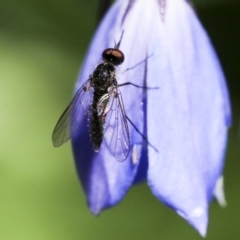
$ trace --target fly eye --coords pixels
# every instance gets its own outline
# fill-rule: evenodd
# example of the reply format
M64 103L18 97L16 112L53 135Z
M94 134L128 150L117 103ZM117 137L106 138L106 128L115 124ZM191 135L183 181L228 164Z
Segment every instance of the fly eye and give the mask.
M124 59L124 54L118 49L110 48L103 50L102 56L103 60L114 65L114 66L121 65L119 64L123 63Z

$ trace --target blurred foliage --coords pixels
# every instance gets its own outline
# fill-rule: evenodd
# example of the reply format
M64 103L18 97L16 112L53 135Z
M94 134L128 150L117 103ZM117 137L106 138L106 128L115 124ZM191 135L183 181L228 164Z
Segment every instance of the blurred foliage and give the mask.
M44 0L40 1L32 0L0 0L0 72L1 86L0 90L1 128L0 163L0 240L29 240L102 239L185 239L201 239L197 232L174 212L165 206L152 196L145 183L132 188L122 203L110 210L106 211L96 218L91 215L86 207L85 198L76 175L69 143L59 149L53 149L51 142L51 133L56 121L70 99L82 60L92 35L96 26L98 1L70 0L66 1ZM206 239L238 239L240 232L239 224L240 216L240 197L239 193L240 185L240 169L238 131L239 118L240 38L240 5L238 1L210 0L196 0L196 10L211 38L217 50L228 80L233 106L233 126L230 131L230 135L225 172L225 184L228 206L223 210L213 201L210 211L209 231Z

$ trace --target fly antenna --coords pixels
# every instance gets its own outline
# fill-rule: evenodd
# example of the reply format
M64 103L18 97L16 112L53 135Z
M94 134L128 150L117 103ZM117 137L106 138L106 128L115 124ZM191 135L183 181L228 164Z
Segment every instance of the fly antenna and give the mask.
M123 29L119 42L117 44L115 41L115 46L114 47L115 49L119 49L123 35L124 34L124 30Z

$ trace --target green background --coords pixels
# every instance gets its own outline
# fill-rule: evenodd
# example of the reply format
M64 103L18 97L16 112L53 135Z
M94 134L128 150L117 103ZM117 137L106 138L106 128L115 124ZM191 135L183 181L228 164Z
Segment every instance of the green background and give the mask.
M6 240L30 239L49 240L82 239L86 240L99 239L140 239L189 240L202 239L196 231L174 212L157 200L151 193L146 184L142 184L132 188L122 202L117 206L104 212L97 218L91 215L87 208L84 195L75 172L74 164L69 143L58 149L53 148L51 142L51 133L58 118L70 100L75 82L85 53L96 25L97 0L70 0L66 1L46 0L39 1L33 0L0 0L0 124L1 128L0 161L0 240ZM240 172L239 141L238 136L240 115L239 96L240 84L240 6L239 1L209 0L195 0L196 9L216 48L226 74L231 94L234 121L231 129L227 154L225 171L225 185L228 207L222 208L215 202L211 203L208 234L206 239L240 239Z

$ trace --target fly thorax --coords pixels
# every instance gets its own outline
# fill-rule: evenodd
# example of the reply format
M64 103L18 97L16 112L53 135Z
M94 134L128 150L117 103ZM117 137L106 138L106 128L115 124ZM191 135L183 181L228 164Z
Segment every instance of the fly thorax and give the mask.
M101 91L103 90L107 90L112 84L115 78L115 67L111 64L107 63L103 63L99 65L98 65L93 74L91 78L91 83L95 90L99 90Z

